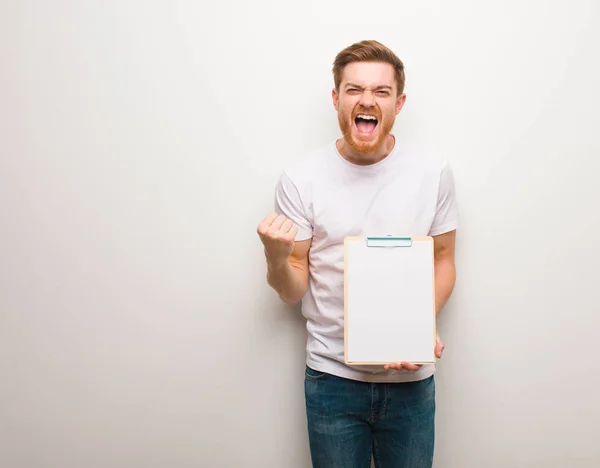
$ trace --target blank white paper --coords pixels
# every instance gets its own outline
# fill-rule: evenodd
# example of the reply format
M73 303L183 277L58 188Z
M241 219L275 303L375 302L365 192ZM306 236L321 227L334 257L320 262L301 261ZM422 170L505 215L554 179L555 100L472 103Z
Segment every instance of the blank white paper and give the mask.
M413 362L434 362L434 336L435 331L434 300L433 250L431 241L413 240L412 247L367 247L365 239L349 241L347 253L347 315L346 320L349 362L373 362L382 363L406 361Z

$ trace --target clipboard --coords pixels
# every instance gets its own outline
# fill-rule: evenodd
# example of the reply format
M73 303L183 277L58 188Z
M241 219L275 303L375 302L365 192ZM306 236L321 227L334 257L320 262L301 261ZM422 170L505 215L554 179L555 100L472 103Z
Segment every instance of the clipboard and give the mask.
M434 251L433 237L428 236L385 236L349 236L344 239L344 358L347 365L376 366L404 361L416 364L435 364L436 324L435 301Z

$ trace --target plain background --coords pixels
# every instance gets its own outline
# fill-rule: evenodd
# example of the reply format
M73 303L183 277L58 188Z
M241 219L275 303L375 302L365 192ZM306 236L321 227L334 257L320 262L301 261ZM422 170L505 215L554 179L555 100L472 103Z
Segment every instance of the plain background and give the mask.
M591 467L600 466L600 375L597 361L600 312L598 299L600 134L598 130L600 15L598 4L591 1L361 1L293 2L269 1L2 1L0 10L0 466L8 468L219 467L295 468L309 466L303 398L304 324L298 308L285 307L266 284L264 258L255 227L273 207L273 187L281 170L339 135L331 98L331 65L336 52L359 39L377 39L394 49L406 64L408 100L394 128L402 150L446 154L454 168L461 212L455 295L441 315L440 332L448 347L439 366L436 468Z

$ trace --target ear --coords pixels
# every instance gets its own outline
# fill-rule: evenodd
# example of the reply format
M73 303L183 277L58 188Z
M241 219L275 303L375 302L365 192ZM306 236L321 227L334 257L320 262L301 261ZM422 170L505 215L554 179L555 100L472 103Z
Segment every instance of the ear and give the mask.
M333 105L336 111L338 110L339 101L339 97L338 93L335 88L332 91L332 95Z
M406 94L402 93L397 99L396 104L396 114L397 116L400 112L405 103L406 99Z

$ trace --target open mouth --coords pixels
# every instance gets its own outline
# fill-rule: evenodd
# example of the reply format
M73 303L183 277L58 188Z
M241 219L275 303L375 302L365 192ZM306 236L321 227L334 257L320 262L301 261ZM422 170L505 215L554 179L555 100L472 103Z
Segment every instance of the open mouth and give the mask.
M360 133L370 134L374 131L378 124L378 120L376 116L371 114L366 114L362 113L355 116L355 123L357 128Z

